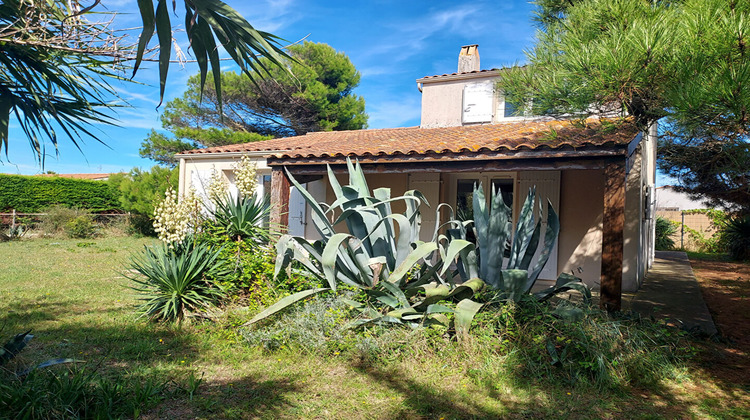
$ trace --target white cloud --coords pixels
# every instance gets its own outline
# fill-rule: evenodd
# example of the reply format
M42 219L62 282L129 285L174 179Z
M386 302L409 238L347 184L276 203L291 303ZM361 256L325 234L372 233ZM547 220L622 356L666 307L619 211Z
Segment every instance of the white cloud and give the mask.
M444 10L428 13L421 18L410 16L408 20L397 21L389 25L390 35L373 47L368 49L364 56L371 58L375 56L388 55L388 62L393 63L405 60L419 53L425 47L426 41L434 35L459 32L468 26L476 26L484 23L480 8L474 5L464 5L455 7L449 10Z
M257 29L272 33L277 33L303 18L298 7L294 4L296 0L266 0L261 2L244 2L233 6L242 15Z

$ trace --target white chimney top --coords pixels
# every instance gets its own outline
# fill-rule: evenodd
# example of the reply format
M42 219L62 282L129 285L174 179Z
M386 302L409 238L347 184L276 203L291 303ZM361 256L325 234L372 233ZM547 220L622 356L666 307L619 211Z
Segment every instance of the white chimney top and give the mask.
M474 44L472 45L467 45L462 47L459 55L458 66L458 73L465 73L480 70L480 59L478 51L478 44Z

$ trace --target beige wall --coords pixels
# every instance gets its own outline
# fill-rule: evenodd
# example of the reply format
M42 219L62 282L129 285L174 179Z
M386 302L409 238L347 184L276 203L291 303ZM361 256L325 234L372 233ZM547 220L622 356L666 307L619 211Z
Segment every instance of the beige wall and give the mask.
M232 171L236 163L240 161L242 155L237 153L224 156L217 154L211 154L209 159L202 155L188 155L180 157L179 190L179 194L182 195L189 190L193 171L210 171L215 170L225 172L229 181L229 176L228 172ZM256 164L257 175L270 175L271 169L267 166L266 159L262 156L254 156L252 157Z
M587 285L598 288L601 274L601 254L604 178L603 170L570 170L561 172L560 195L560 229L558 264L558 271L571 273L581 278Z
M581 278L589 285L598 287L601 274L601 254L604 175L602 170L577 170L575 171L563 171L561 176L560 221L561 227L558 266L560 272L574 273ZM641 285L647 269L647 257L650 252L650 247L647 243L649 226L649 221L644 219L643 209L644 205L640 177L641 165L640 157L627 177L623 257L623 276L622 285L623 291L635 291Z
M464 85L468 84L497 81L499 75L491 73L490 74L451 76L434 80L419 79L425 81L422 85L421 128L428 128L458 126L462 125ZM493 112L492 123L508 121L523 121L525 117L504 117L505 111L505 104L504 97L496 92L492 106Z
M642 160L640 147L632 156L632 165L626 179L626 194L623 257L623 281L622 286L624 291L634 291L638 289L645 273L639 259L642 245L641 238L643 203L641 175L642 171Z
M685 213L683 217L683 211L668 211L658 210L655 215L660 216L680 224L676 233L672 237L675 243L675 247L692 251L700 251L700 247L691 234L688 229L682 229L682 224L688 228L697 231L707 239L712 237L719 230L711 221L710 217L702 213Z

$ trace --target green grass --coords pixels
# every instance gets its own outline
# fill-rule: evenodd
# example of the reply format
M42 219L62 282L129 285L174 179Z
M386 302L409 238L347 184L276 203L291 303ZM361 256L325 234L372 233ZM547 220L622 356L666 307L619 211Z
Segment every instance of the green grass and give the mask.
M733 262L732 258L726 253L713 253L705 252L689 251L685 251L689 258L689 259L694 260L716 261L729 262Z
M398 331L390 337L395 349L372 362L355 357L350 353L316 353L284 348L271 352L247 345L235 328L253 314L239 307L228 308L212 322L200 322L178 328L146 322L135 315L136 297L120 273L129 254L154 240L121 237L85 240L42 239L0 243L0 332L4 339L31 327L36 337L15 364L28 365L54 357L68 357L86 360L86 369L95 369L105 377L158 381L171 389L189 389L202 379L192 397L189 392L168 392L161 403L147 411L146 418L431 418L629 418L720 417L748 416L747 400L725 385L714 384L710 378L687 371L675 372L676 376L642 388L625 387L614 391L602 391L590 385L516 375L512 365L522 359L502 357L482 343L481 336L468 343Z

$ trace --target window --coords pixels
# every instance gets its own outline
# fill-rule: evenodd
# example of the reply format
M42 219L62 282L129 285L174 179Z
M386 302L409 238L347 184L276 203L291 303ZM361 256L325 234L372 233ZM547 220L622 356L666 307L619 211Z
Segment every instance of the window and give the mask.
M501 194L506 205L515 213L514 206L514 189L515 179L514 174L509 173L500 175L494 174L495 176L480 174L468 174L454 175L453 187L454 207L457 220L473 220L473 193L475 185L482 184L487 205L490 203L491 193L487 185L492 185L493 189Z
M501 97L498 101L498 107L497 111L498 119L518 119L532 117L531 108L531 102L527 103L519 112L519 107L511 103L504 98L506 97Z

